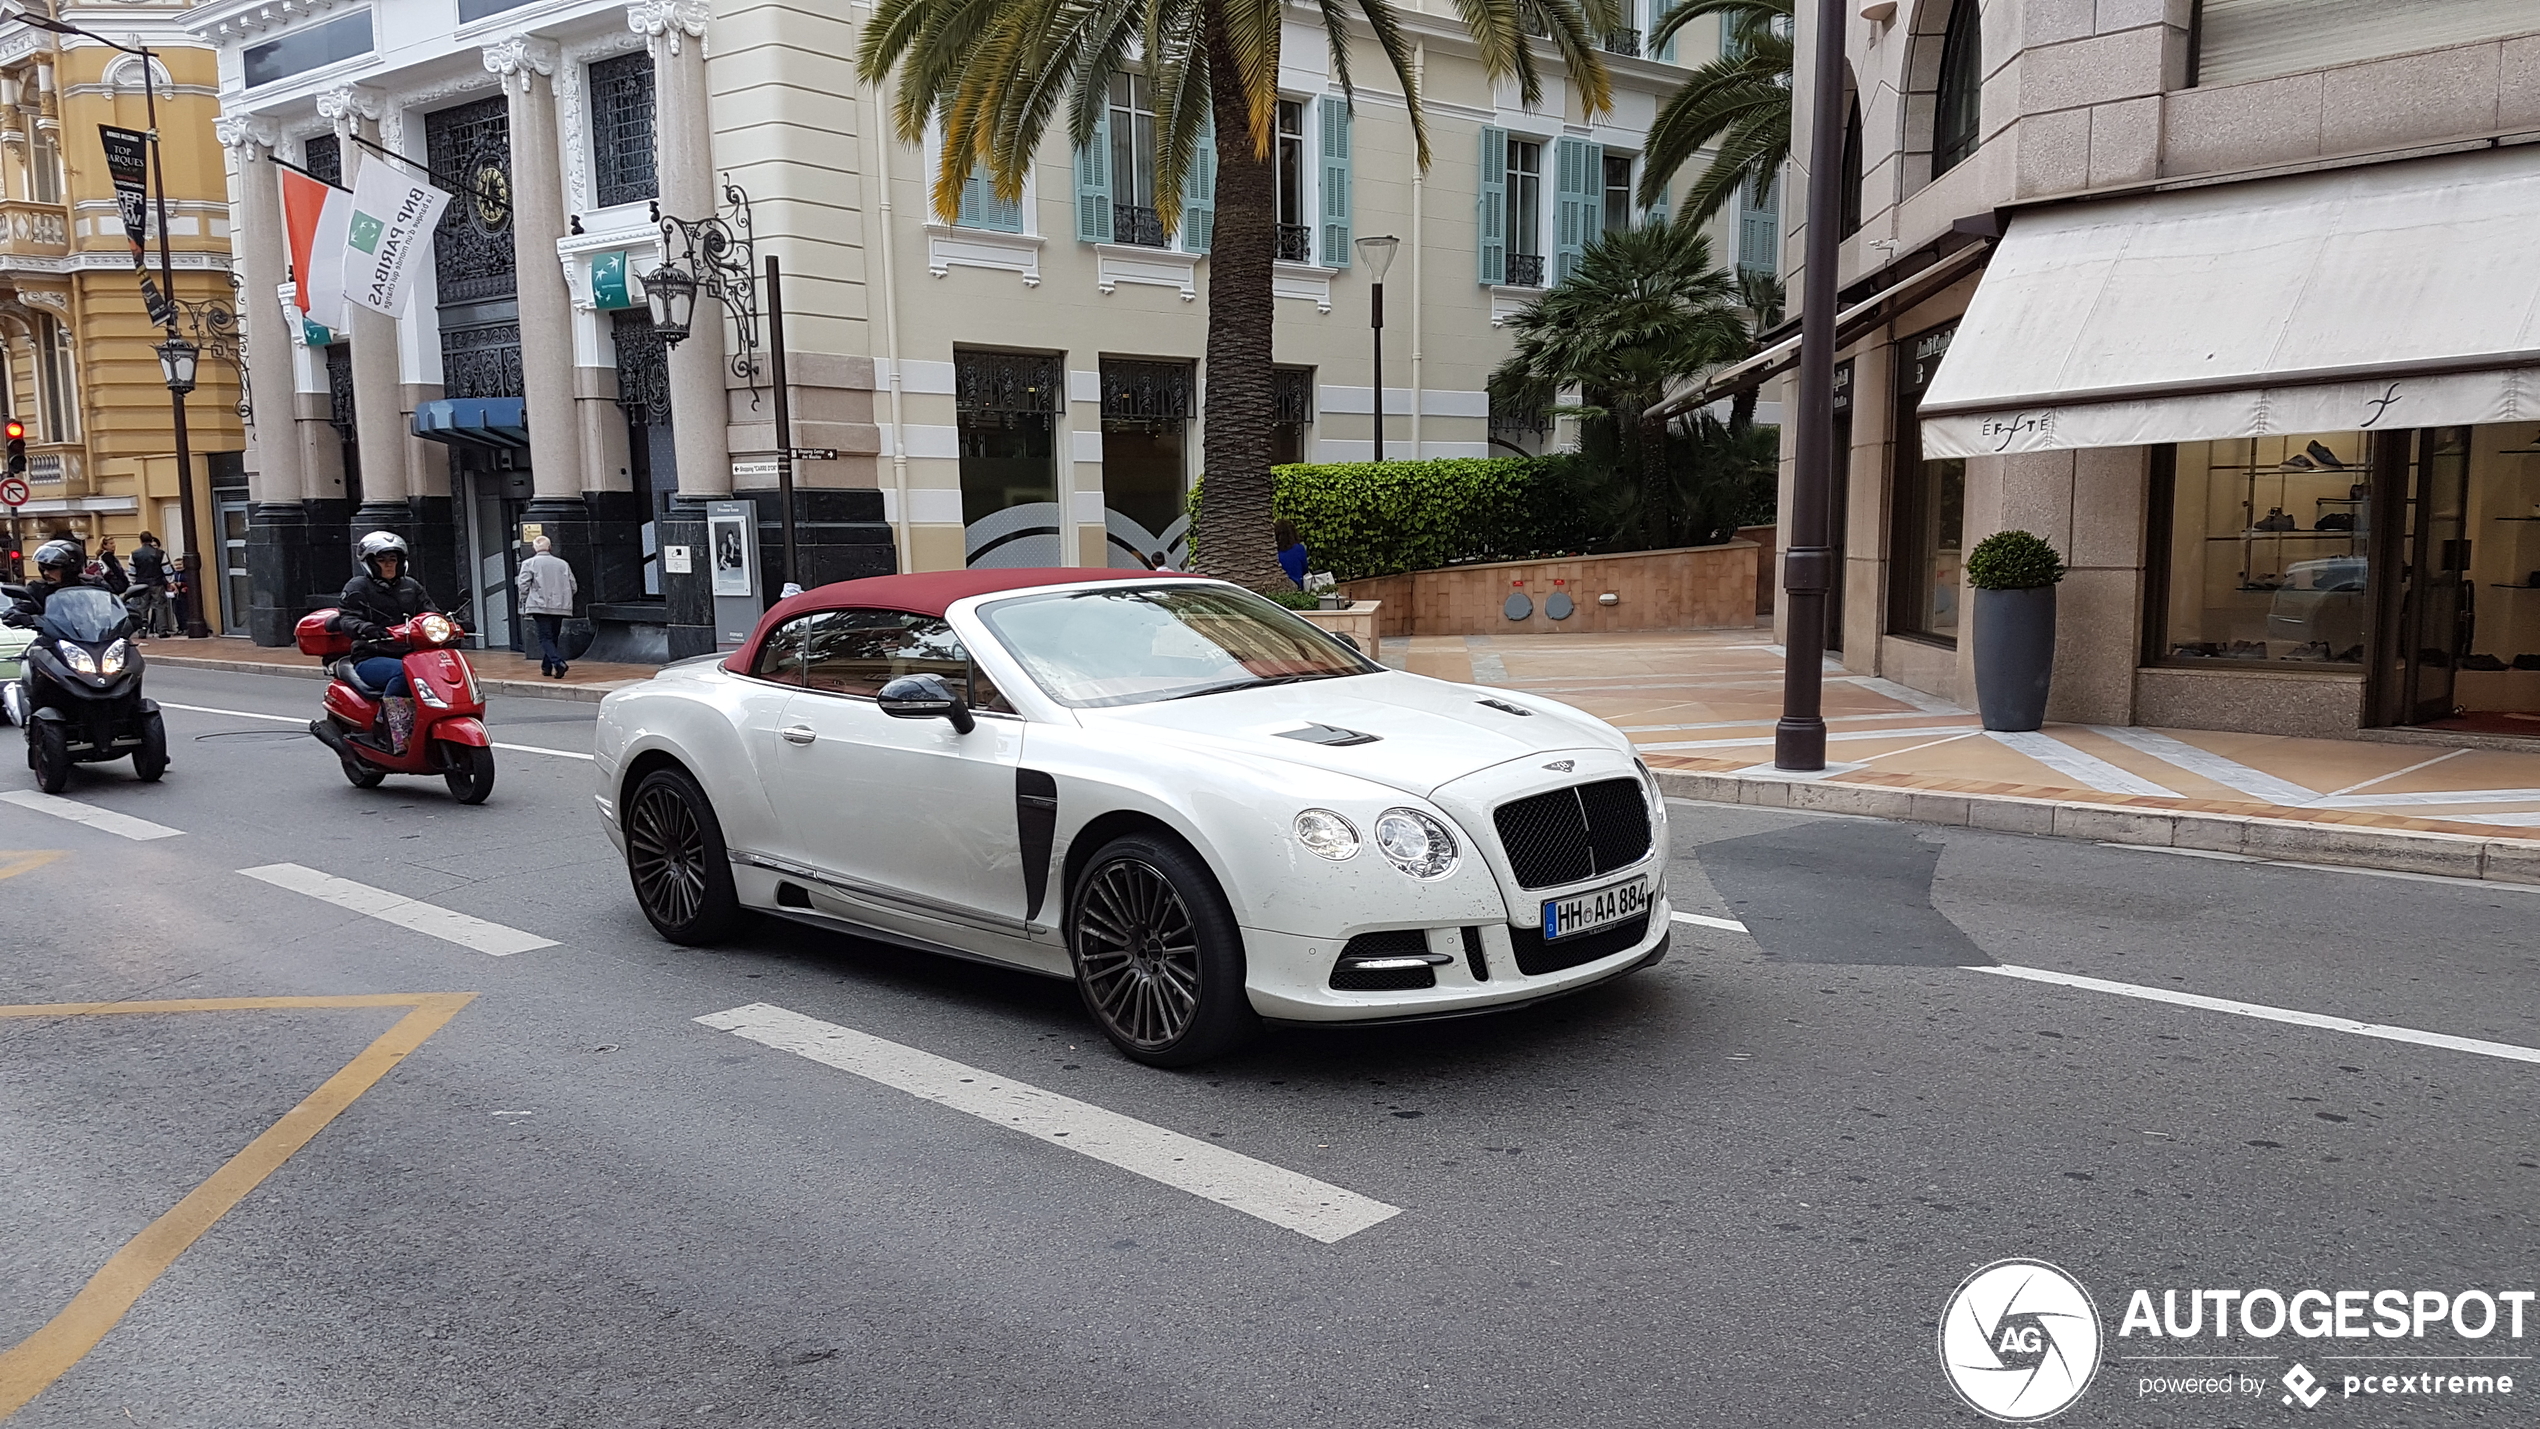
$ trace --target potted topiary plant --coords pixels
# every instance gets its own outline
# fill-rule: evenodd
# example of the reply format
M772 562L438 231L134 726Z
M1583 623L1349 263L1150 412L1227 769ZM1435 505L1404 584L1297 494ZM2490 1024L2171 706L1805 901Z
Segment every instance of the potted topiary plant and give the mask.
M1990 731L2035 731L2043 724L2051 681L2056 629L2056 586L2067 573L2061 558L2047 541L2025 530L2003 530L1983 539L1964 563L1967 582L1974 592L1972 606L1975 678L1983 726Z

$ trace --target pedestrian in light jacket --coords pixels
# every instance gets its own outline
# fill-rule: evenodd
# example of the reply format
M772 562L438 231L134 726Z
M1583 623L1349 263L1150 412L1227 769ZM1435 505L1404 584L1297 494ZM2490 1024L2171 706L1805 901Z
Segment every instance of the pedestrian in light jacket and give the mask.
M551 553L551 541L542 535L532 541L534 554L522 563L517 579L518 609L533 620L542 656L541 675L561 679L569 668L560 651L562 621L573 613L578 584L569 563Z

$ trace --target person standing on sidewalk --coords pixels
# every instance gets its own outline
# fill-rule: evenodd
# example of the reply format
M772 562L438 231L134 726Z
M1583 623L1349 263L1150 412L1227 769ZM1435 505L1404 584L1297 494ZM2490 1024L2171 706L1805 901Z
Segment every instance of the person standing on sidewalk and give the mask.
M533 619L542 656L541 675L562 678L569 668L560 651L562 621L572 614L578 586L569 563L551 553L551 540L542 535L532 541L534 554L522 563L517 580L518 608Z
M141 627L144 637L156 637L174 633L168 585L169 574L168 555L155 534L144 530L139 537L140 544L133 554L130 570L133 587L137 592Z

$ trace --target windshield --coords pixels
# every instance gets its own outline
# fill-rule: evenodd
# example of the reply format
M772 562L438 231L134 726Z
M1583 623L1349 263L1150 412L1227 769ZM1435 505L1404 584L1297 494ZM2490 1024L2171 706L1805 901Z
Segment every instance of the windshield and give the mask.
M1007 600L982 608L981 618L1049 696L1068 706L1093 707L1143 703L1269 684L1364 674L1383 668L1355 654L1311 623L1247 591L1179 582L1170 585L1096 590Z
M106 591L88 587L75 587L54 592L46 600L40 629L47 636L87 644L103 642L124 634L130 615L121 600Z

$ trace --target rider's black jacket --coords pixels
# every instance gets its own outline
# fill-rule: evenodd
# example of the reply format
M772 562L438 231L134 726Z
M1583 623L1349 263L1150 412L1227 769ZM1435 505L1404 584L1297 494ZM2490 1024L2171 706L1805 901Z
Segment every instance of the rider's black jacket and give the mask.
M334 628L355 638L351 658L364 659L380 656L403 656L405 649L386 640L386 630L424 612L439 610L422 584L412 577L402 575L393 581L384 581L367 572L352 577L341 594Z

